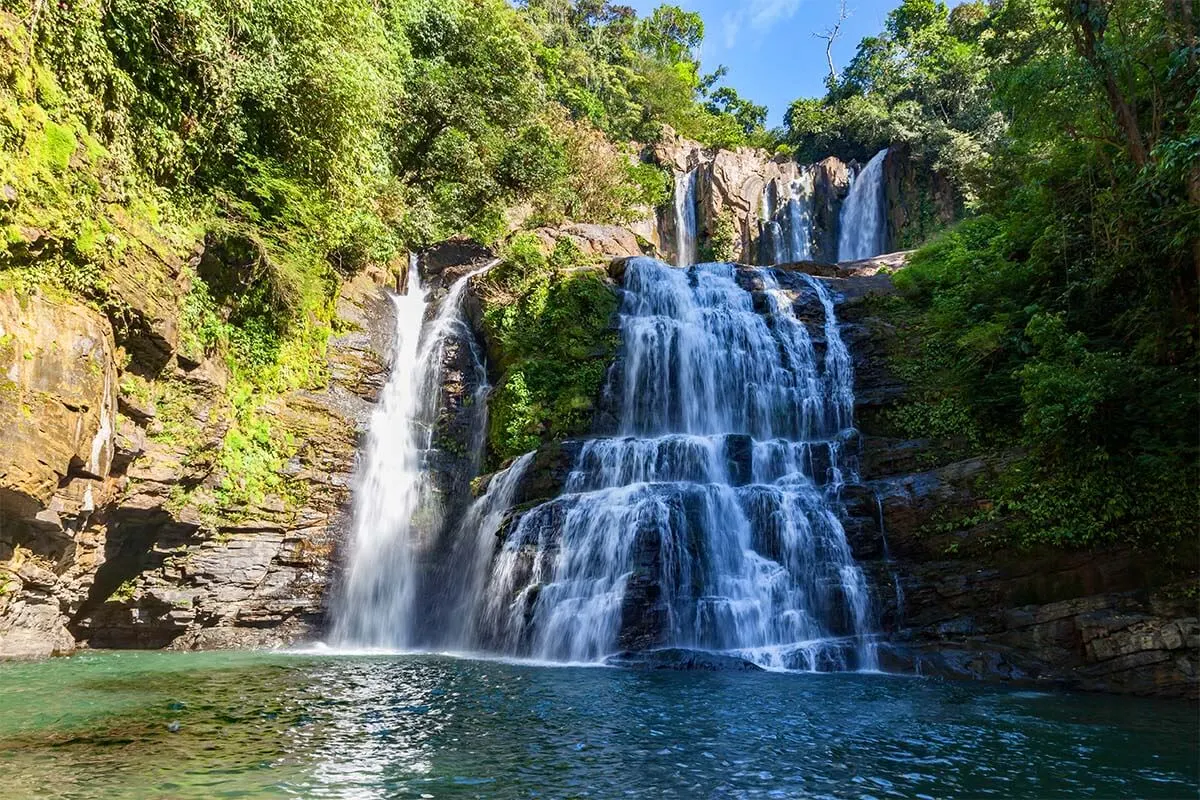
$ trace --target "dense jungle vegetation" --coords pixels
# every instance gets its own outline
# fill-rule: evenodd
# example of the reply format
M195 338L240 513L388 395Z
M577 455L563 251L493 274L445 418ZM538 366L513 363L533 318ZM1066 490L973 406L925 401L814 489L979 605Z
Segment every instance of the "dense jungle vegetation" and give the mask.
M898 280L905 294L893 307L907 322L902 369L919 392L897 420L908 434L962 439L975 448L1015 448L1024 455L997 480L995 514L1012 514L1024 539L1080 544L1106 538L1194 540L1198 496L1197 277L1200 267L1200 55L1194 2L1015 0L947 6L928 0L907 0L889 15L884 33L865 40L823 99L796 101L788 111L786 141L803 160L830 152L860 159L888 144L904 143L953 181L966 198L972 216L919 251Z
M0 260L0 286L71 291L121 319L120 305L106 289L106 271L144 228L177 243L206 239L211 251L232 253L226 274L197 275L183 304L186 339L194 350L225 354L234 370L240 424L231 431L226 457L268 476L272 462L254 397L317 382L337 284L364 266L398 264L404 252L461 232L495 244L521 228L570 220L621 223L668 199L667 176L637 155L667 125L710 146L756 145L807 161L831 155L862 160L883 146L901 144L950 180L965 200L969 217L922 248L898 280L904 292L889 304L905 339L900 363L915 398L895 415L902 432L1021 454L997 480L993 513L1016 519L1024 540L1076 544L1117 537L1154 541L1192 536L1197 508L1197 276L1200 266L1200 49L1194 0L1001 0L948 7L933 0L905 0L829 84L826 96L793 102L782 130L764 130L766 111L699 68L700 16L666 4L645 18L604 0L351 0L3 0L1 211L7 246ZM516 305L488 321L531 353L540 341L523 327L545 328L598 294L593 281L562 281L545 257L515 246L505 275ZM558 404L569 431L579 383L597 370L591 362L566 377L530 363L492 435L498 452L528 446L528 403ZM555 351L564 364L589 347L571 340Z
M621 222L668 197L668 177L656 166L640 163L633 140L652 140L666 124L707 143L733 145L760 134L765 112L701 73L697 53L704 31L699 16L668 5L641 20L626 6L535 0L514 8L502 0L283 0L257 3L216 0L4 0L2 17L0 215L8 244L0 261L0 288L68 292L106 311L119 332L130 316L112 282L116 266L135 263L131 251L163 245L185 252L204 240L206 253L182 303L182 346L190 354L225 359L232 373L229 398L234 419L219 460L227 473L241 475L219 502L233 503L283 489L276 474L290 446L261 411L270 395L323 382L325 343L333 327L332 301L342 280L368 265L401 266L406 252L460 232L495 245L514 229L562 221ZM131 374L124 391L150 395L167 410L185 401L167 386L149 387ZM132 277L153 293L160 282L152 264ZM187 439L166 416L166 435Z

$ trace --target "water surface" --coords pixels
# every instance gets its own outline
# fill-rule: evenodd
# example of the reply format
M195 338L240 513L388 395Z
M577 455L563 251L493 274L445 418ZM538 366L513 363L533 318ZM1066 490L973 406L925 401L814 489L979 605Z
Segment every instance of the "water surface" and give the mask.
M1115 697L1042 693L883 675L639 672L605 668L551 667L428 656L339 656L238 653L121 653L91 653L39 663L0 664L0 770L5 798L414 797L1112 797L1197 797L1197 719L1194 705Z

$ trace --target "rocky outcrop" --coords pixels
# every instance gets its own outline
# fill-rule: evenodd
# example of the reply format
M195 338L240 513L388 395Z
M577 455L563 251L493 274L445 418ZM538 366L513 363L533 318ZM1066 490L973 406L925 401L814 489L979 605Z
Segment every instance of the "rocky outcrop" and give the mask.
M643 255L645 250L652 247L648 241L639 242L638 236L630 229L615 225L604 225L573 223L554 228L546 227L536 229L534 233L539 239L547 252L551 252L559 240L564 238L572 241L586 259L599 261L606 261L614 258Z
M115 490L110 475L116 449L117 395L116 349L109 321L95 311L43 293L21 296L8 290L0 294L0 446L0 657L44 655L70 650L74 642L63 626L64 615L72 607L73 597L58 587L57 572L85 570L89 560L88 526L95 511L109 500Z
M436 291L444 291L461 276L477 270L494 261L496 257L492 249L468 237L459 236L435 244L417 253L414 262L423 285L432 288ZM396 288L401 289L412 276L404 276Z
M862 274L830 279L839 292L844 335L855 358L857 417L864 436L861 463L862 484L843 489L848 514L846 528L857 557L871 577L881 625L887 636L884 668L977 679L1014 681L1099 691L1196 698L1200 687L1200 629L1194 596L1195 576L1148 553L1118 546L1081 551L1015 549L1005 534L1002 521L990 515L985 482L1012 454L963 457L956 443L891 438L886 413L904 396L905 387L890 367L892 324L868 298L892 291L887 275Z
M282 469L285 489L238 505L220 504L222 487L239 478L217 461L233 416L227 389L229 375L222 362L179 350L176 314L149 278L142 297L131 291L113 306L132 324L121 328L120 344L132 357L124 371L110 320L70 297L0 294L7 390L0 397L2 467L0 471L0 657L26 657L68 652L76 647L222 647L278 644L311 635L322 621L326 594L340 540L357 439L386 376L386 352L392 340L391 305L376 286L382 276L364 275L344 286L337 306L341 332L329 341L327 388L290 392L264 407L273 435L289 443L291 455ZM185 259L148 236L131 249L130 275L146 270L173 287L186 283Z
M711 149L676 135L668 130L652 150L653 159L677 173L697 171L698 239L711 250L714 241L732 230L732 252L714 255L748 264L772 262L764 236L769 238L768 223L774 223L785 236L789 235L790 220L787 210L788 200L797 195L810 197L813 214L813 257L819 260L836 261L837 225L841 202L849 188L850 168L834 156L807 167L783 156L772 157L765 151L753 148ZM655 244L670 262L675 260L676 223L672 206L661 210L657 227L659 239Z
M913 156L910 145L896 144L890 147L883 165L885 201L887 212L889 249L899 250L916 246L964 215L963 198L950 182L946 175L930 168Z

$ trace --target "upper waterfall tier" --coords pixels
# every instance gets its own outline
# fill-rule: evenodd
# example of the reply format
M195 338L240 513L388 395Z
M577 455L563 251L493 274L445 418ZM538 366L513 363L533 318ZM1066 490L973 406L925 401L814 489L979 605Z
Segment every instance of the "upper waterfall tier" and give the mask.
M838 261L851 261L870 258L884 253L887 247L887 214L883 170L888 149L883 149L878 153L853 177L850 190L841 208Z
M850 418L849 358L837 335L830 339L828 326L823 331L827 346L822 370L811 335L779 295L777 278L769 271L759 273L768 307L766 315L755 309L755 296L738 285L731 265L700 265L687 271L665 270L652 259L632 259L625 271L626 298L621 318L625 352L622 386L622 433L632 435L747 433L758 439L782 438L801 441L828 437ZM802 275L807 290L820 300L823 313L829 296L820 283Z
M653 147L653 159L674 175L673 202L660 206L655 219L638 225L637 233L652 243L668 262L684 266L707 260L731 260L747 264L774 265L811 261L826 263L854 261L909 247L924 240L962 215L962 200L947 177L934 170L902 143L878 152L863 165L831 156L810 165L753 148L713 149L679 137L668 137Z

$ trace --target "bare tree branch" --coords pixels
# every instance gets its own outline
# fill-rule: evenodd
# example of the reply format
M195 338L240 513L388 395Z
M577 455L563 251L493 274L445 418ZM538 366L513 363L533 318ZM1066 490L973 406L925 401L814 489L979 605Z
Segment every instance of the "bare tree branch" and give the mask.
M847 5L845 0L840 0L838 17L836 23L822 32L813 32L813 36L826 41L826 53L831 83L836 81L838 76L831 52L842 25L850 15Z

